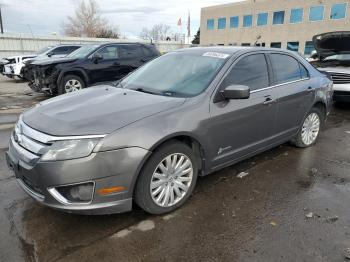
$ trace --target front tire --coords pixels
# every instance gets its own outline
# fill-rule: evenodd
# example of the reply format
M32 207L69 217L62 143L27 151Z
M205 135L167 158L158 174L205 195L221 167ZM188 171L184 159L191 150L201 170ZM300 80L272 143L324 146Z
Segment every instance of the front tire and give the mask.
M172 141L166 143L156 150L142 169L135 188L135 202L145 211L152 214L162 214L173 211L182 205L190 196L195 186L198 174L198 168L192 149L185 144L176 141Z
M315 107L314 106L309 112L304 120L302 125L295 139L292 141L295 146L300 148L304 148L309 147L315 144L319 136L320 132L321 129L324 123L325 119L324 113L319 108Z
M74 75L67 75L63 77L62 82L58 89L58 93L59 95L62 94L79 91L80 90L84 88L85 88L85 84L83 80L78 76Z

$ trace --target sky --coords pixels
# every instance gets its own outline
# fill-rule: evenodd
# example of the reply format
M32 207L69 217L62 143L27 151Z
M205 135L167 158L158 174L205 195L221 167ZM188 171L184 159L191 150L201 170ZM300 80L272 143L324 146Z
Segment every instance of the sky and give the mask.
M143 27L151 28L154 24L163 23L169 25L172 32L178 32L177 22L179 18L182 18L183 30L184 34L187 26L188 12L190 12L191 18L191 36L196 33L200 24L200 11L201 7L227 3L238 1L236 0L132 0L97 0L100 10L101 15L109 20L110 23L118 26L122 35L128 38L137 38ZM25 33L39 35L62 34L62 24L66 21L66 17L73 14L75 9L79 4L81 0L0 0L4 27L5 32Z

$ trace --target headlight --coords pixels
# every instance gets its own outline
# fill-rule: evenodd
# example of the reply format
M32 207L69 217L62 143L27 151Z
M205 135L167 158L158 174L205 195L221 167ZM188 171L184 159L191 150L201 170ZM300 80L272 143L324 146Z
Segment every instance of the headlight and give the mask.
M95 147L99 140L100 139L82 139L78 140L73 140L57 141L52 144L49 148L47 152L42 155L41 161L50 161L63 160L79 158L85 157L90 155Z

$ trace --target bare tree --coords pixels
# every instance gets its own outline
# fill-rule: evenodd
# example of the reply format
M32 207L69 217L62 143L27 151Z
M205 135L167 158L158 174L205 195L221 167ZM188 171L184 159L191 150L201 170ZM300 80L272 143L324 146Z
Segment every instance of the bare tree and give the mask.
M147 27L143 27L139 35L140 38L144 40L148 40L152 39L150 31Z
M72 36L79 36L92 37L103 36L108 35L113 37L114 39L117 34L119 37L119 30L115 30L112 26L108 25L108 21L99 14L99 8L97 2L94 0L82 0L77 8L76 8L74 16L68 16L68 22L64 24L64 34Z
M103 28L97 33L96 37L99 38L110 38L119 39L120 37L119 27L115 26L114 27L110 26L106 26L108 27Z
M145 40L150 39L156 41L165 41L167 37L170 27L169 25L161 24L156 24L150 29L144 27L140 33L140 38L144 39Z

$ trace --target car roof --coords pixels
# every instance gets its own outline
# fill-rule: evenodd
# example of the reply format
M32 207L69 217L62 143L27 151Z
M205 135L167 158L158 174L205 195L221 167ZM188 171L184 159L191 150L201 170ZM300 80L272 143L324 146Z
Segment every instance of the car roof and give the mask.
M213 52L224 53L232 55L239 52L241 53L255 51L265 51L282 52L287 54L291 54L295 56L298 53L287 50L277 48L257 47L252 47L246 46L248 47L242 46L212 46L208 47L193 47L176 50L173 52L188 52L201 54L207 52Z

